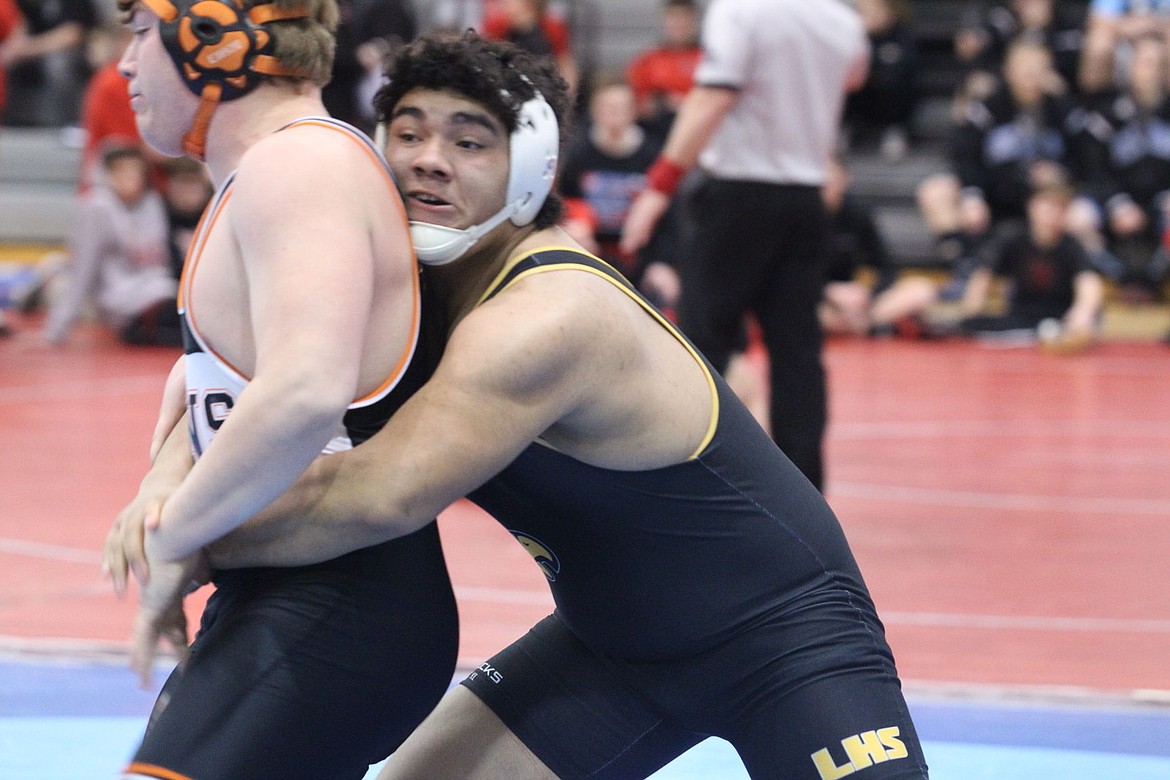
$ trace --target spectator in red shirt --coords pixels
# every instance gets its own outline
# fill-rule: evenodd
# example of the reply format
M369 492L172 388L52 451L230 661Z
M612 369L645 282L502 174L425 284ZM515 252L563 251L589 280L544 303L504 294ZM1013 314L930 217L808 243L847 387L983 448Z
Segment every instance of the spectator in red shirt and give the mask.
M5 68L18 46L19 41L27 34L24 20L14 0L0 0L0 112L2 112L6 97L6 77Z
M648 131L664 138L679 106L693 85L693 76L701 55L699 42L700 14L695 0L665 0L662 12L662 38L659 44L639 55L631 61L627 69L626 78L634 91L638 108L639 120Z
M550 57L556 62L559 73L569 85L571 93L576 93L578 78L578 69L572 47L570 31L566 21L549 10L547 0L500 0L485 5L481 34L488 39L509 41L533 54Z

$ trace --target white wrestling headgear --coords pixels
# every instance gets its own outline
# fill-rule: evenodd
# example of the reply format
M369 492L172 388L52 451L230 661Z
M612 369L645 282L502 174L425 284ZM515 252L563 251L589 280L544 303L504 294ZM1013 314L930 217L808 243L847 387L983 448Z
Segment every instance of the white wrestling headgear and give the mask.
M515 129L510 136L510 166L505 205L501 210L484 222L466 229L457 229L416 221L410 221L410 230L418 261L428 265L444 265L461 257L481 238L509 218L517 226L527 225L534 220L552 189L556 172L559 150L559 130L555 112L538 91L534 97L521 105Z

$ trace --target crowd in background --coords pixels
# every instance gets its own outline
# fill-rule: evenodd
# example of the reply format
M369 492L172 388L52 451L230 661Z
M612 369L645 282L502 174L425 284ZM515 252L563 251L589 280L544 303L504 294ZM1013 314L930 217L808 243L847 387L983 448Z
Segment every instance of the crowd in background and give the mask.
M868 78L846 101L841 150L824 197L834 227L833 256L820 319L828 332L879 335L946 331L927 315L948 303L970 327L989 328L986 273L1009 280L1009 306L1026 312L995 325L1012 330L1051 319L1088 337L1100 315L1102 291L1082 274L1113 283L1130 302L1160 301L1167 283L1170 229L1170 3L1100 0L1078 3L1032 0L956 3L953 62L959 75L945 122L950 166L921 182L916 194L922 218L935 239L932 265L950 276L909 274L888 249L871 212L848 191L849 156L871 150L895 165L922 142L921 54L909 0L856 0L872 48ZM683 293L671 268L690 229L686 197L679 197L649 246L633 258L617 249L623 219L664 141L700 58L700 27L705 4L694 0L661 0L657 39L617 69L603 69L576 57L573 3L541 0L343 0L334 79L324 92L331 113L369 132L374 126L370 98L380 83L382 59L392 47L438 27L456 32L469 26L553 58L578 98L578 127L568 142L560 188L570 207L565 229L591 250L625 272L668 311ZM110 0L0 0L0 94L4 126L80 127L84 139L75 229L59 267L62 309L50 317L46 336L59 342L88 302L124 336L128 321L157 307L155 281L144 281L140 312L108 309L109 263L117 261L149 280L159 267L175 273L175 235L189 234L191 216L170 204L173 182L198 177L198 167L169 164L142 148L117 62L127 38ZM150 229L162 247L144 253L141 234L133 242L84 229L97 204L126 218L138 208L163 215L167 230ZM116 193L110 166L114 157L129 168L127 148L138 147L146 183L142 193ZM1059 236L1040 240L1031 204L1038 191L1060 214ZM211 195L203 183L193 204ZM971 331L951 319L950 330Z

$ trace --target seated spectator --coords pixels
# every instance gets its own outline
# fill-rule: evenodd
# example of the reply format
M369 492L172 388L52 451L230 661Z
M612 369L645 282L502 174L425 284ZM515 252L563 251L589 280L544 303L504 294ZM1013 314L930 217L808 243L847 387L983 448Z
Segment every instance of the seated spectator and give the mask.
M1 116L6 102L7 88L7 80L6 67L16 56L24 44L24 39L27 34L27 26L21 13L14 0L0 0L0 114Z
M596 254L637 281L636 269L620 256L617 246L623 224L633 198L645 188L646 171L656 158L661 148L661 142L647 134L637 123L634 92L626 82L618 78L602 77L591 91L588 125L572 139L559 180L560 191L569 207L569 217L563 224L568 233Z
M871 212L853 197L849 190L851 181L848 171L838 159L829 166L829 176L822 190L830 221L827 279L823 299L817 310L825 333L843 335L917 335L923 329L918 317L940 298L937 285L924 275L900 275Z
M661 19L662 26L660 43L632 59L626 69L626 79L634 91L639 121L650 133L665 139L678 108L693 84L694 73L701 56L699 41L700 15L696 0L664 0Z
M0 114L2 114L6 98L6 77L5 66L11 58L12 54L21 44L22 39L25 34L25 24L18 8L13 0L0 0ZM13 331L8 322L7 312L4 307L0 305L0 337L5 337L11 335Z
M1103 304L1103 279L1092 266L1082 245L1065 231L1066 212L1075 192L1064 183L1049 183L1037 187L1027 202L1027 232L1005 243L996 255L972 273L963 301L964 318L960 324L961 331L973 335L1024 334L1051 344L1077 347L1087 345L1095 336ZM1008 283L1006 312L1000 314L984 314L990 298L991 282L996 275Z
M969 69L964 89L974 98L985 97L994 87L1009 47L1013 41L1023 39L1044 45L1052 52L1054 70L1067 88L1076 89L1083 35L1084 13L1056 0L1011 0L980 8L976 13L964 15L955 36L954 47L957 58Z
M1137 38L1148 35L1170 37L1170 3L1165 0L1090 0L1087 17L1078 78L1083 92L1092 93L1108 90L1123 83L1132 51L1131 45Z
M1127 300L1147 302L1158 295L1165 278L1164 252L1158 251L1170 225L1167 212L1170 207L1170 90L1168 44L1164 37L1148 33L1134 40L1124 87L1097 95L1087 102L1077 141L1090 205L1081 202L1070 217L1070 228L1097 257L1105 256L1111 263L1099 262L1098 267L1122 285Z
M865 25L870 44L870 62L866 82L846 99L845 120L851 130L851 143L866 145L876 141L883 156L890 160L901 160L908 152L911 119L918 99L915 81L918 67L918 53L916 40L910 26L911 8L908 0L859 0L858 9Z
M578 68L573 51L569 27L563 18L549 10L548 0L496 0L485 5L481 32L485 38L496 40L506 40L519 46L532 54L550 57L556 62L560 75L569 84L570 92L576 93L578 81Z
M161 195L149 186L146 160L140 146L115 146L103 152L101 178L88 192L80 195L68 242L69 263L64 273L62 289L52 297L44 335L50 343L59 344L67 339L71 327L89 303L95 303L100 320L129 344L181 344L176 306L177 280L172 276L167 251L167 220Z
M1003 66L1003 85L985 99L970 101L952 137L952 172L927 177L917 189L918 203L925 220L935 238L939 259L951 267L960 284L975 262L978 252L994 249L994 243L1021 229L1028 195L1035 187L1051 182L1068 180L1073 160L1071 139L1074 104L1063 94L1050 92L1054 84L1051 54L1045 46L1023 39L1010 45Z
M4 117L4 124L18 126L59 127L79 122L82 92L91 72L86 55L86 37L98 24L97 8L92 0L15 0L27 24L27 34L13 51L6 52L10 94Z

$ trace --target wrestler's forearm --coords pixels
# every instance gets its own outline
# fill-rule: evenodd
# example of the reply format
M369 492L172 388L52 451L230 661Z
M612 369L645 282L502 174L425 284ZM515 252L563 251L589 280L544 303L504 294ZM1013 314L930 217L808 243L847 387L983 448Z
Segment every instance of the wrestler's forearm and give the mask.
M356 450L318 458L287 493L240 527L206 548L213 568L226 569L254 566L296 566L319 562L408 533L416 528L417 524L395 523L382 503L376 474L364 478L365 466Z
M271 380L258 374L239 396L212 443L199 458L190 473L163 508L154 548L166 560L182 559L235 529L286 491L296 481L328 441L345 407L336 400L340 395L323 388L318 392L295 388L286 370Z
M181 483L193 466L194 460L191 448L186 414L182 412L167 433L156 432L157 444L152 442L150 475L158 474L163 478L171 480L175 486Z

